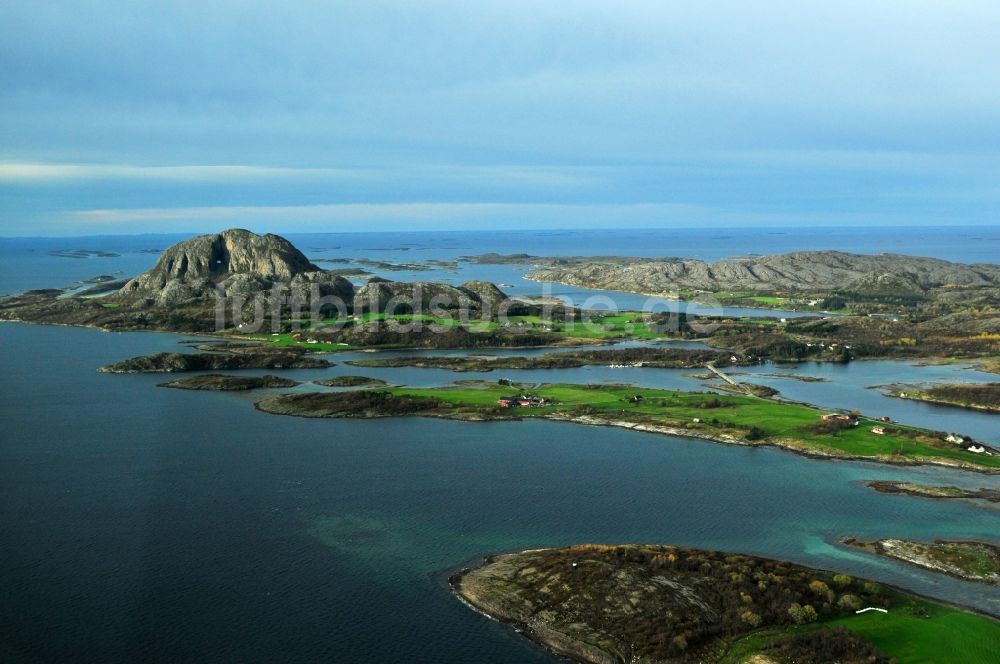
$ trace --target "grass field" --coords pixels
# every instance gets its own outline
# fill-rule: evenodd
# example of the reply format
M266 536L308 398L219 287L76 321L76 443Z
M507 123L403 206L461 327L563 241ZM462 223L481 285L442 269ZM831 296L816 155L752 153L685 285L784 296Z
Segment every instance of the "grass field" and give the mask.
M1000 650L1000 623L994 620L939 604L909 597L896 592L893 607L886 613L872 611L813 625L760 632L741 639L732 645L719 664L740 664L780 637L836 626L842 626L855 632L879 648L887 657L894 658L901 664L940 664L953 662L964 664L992 664L997 661Z
M940 664L946 662L966 664L990 664L1000 661L1000 623L984 617L922 600L905 600L901 605L892 609L886 614L870 612L833 621L831 625L842 625L854 631L877 646L889 657L894 657L902 664Z
M900 435L875 435L871 430L878 422L862 418L859 426L832 433L818 433L809 429L826 412L804 405L786 403L748 396L649 389L629 386L546 384L530 392L555 401L553 405L537 408L516 409L516 415L526 417L539 417L558 412L568 412L580 406L588 407L596 416L670 426L683 426L693 431L727 431L746 432L753 428L758 430L760 439L792 440L821 452L836 452L859 456L893 456L916 461L933 457L953 459L993 468L1000 468L1000 457L989 457L966 452L916 428L895 426L913 433L917 438ZM465 406L484 408L493 407L499 397L519 392L519 388L489 384L476 387L418 388L394 388L393 392L400 395L434 397L450 402L458 408ZM639 402L625 401L637 395L643 397ZM723 405L715 407L705 407L706 402Z
M427 314L404 314L364 313L355 318L327 319L321 320L316 327L354 325L377 321L394 321L402 325L419 324L444 328L465 326L472 332L506 329L512 332L531 332L537 334L552 335L554 341L567 338L603 340L626 339L637 339L652 340L669 338L668 334L652 329L649 324L640 320L642 312L626 312L619 314L595 317L586 322L558 321L546 320L539 316L509 316L506 328L498 322L473 319L466 321L456 318L440 317ZM334 352L344 350L345 346L325 343L309 344L307 340L311 330L309 320L299 320L301 340L293 339L293 332L283 332L278 334L262 333L247 336L267 341L277 346L298 346L321 352ZM294 321L285 321L290 324Z

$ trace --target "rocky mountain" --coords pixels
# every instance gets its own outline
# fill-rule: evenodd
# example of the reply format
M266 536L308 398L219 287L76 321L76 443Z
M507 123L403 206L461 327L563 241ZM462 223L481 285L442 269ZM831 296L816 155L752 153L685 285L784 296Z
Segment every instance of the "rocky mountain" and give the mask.
M199 236L176 244L164 251L153 268L131 280L117 293L117 297L127 302L159 306L171 306L213 297L220 287L226 296L240 295L249 296L271 289L274 284L285 284L306 294L315 286L320 295L339 295L349 301L353 294L353 285L342 277L327 273L312 263L286 239L272 234L258 235L244 229L231 229L219 233Z
M592 262L574 262L565 267L551 266L536 270L527 277L539 281L551 281L585 287L645 293L665 293L682 290L697 290L710 292L740 290L769 291L774 290L803 291L848 289L855 285L866 290L903 290L910 292L941 288L1000 287L1000 265L984 264L968 265L930 258L888 254L865 255L831 251L807 251L778 255L732 258L710 263L695 259L672 258L618 263L604 260Z

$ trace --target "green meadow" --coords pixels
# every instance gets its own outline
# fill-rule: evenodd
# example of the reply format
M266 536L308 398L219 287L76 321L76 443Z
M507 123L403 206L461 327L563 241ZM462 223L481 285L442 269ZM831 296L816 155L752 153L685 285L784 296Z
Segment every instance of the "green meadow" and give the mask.
M507 317L505 326L494 320L486 321L475 318L465 321L458 318L445 317L428 314L402 314L364 313L356 317L322 319L313 327L310 320L285 321L287 326L297 325L300 329L296 332L260 333L241 336L268 341L277 346L298 346L321 352L335 352L345 350L348 346L320 342L315 344L308 343L309 334L321 333L324 327L358 325L374 322L393 322L403 325L422 325L446 328L464 326L472 332L482 332L504 329L514 332L529 332L553 336L553 342L563 339L600 340L632 339L655 340L668 339L668 335L642 320L642 312L626 312L619 314L593 317L586 321L571 321L549 320L537 315ZM302 338L295 339L296 334Z
M869 457L893 457L904 460L920 461L930 458L952 459L991 468L1000 468L1000 458L976 455L939 440L937 436L921 429L894 424L898 434L877 435L871 429L881 423L862 417L859 425L831 433L812 430L825 412L806 405L776 401L750 396L651 389L622 385L595 385L545 384L532 389L485 383L476 387L462 386L439 388L393 388L393 394L437 398L452 404L456 410L493 408L500 397L525 391L553 401L552 405L535 408L519 408L511 411L521 417L542 417L556 413L588 413L607 419L685 428L693 432L716 433L733 432L746 438L779 442L791 442L815 451Z
M943 662L960 662L964 664L992 664L1000 651L1000 623L990 618L894 591L892 606L887 613L871 611L812 625L759 632L735 642L721 659L721 664L737 664L758 653L780 637L831 627L841 626L853 631L880 649L887 657L894 658L901 664L939 664Z

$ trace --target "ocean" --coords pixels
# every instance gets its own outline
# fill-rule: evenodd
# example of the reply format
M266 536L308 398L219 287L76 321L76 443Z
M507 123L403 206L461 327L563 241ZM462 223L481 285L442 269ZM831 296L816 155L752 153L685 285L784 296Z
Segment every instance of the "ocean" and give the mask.
M498 551L579 543L669 543L759 554L876 579L1000 615L1000 588L959 581L836 546L837 537L995 538L1000 529L1000 509L880 494L862 485L865 480L898 479L931 484L1000 487L999 478L932 467L899 468L867 463L816 461L774 449L753 449L625 431L550 422L472 423L417 419L357 421L309 420L268 415L253 410L256 394L202 393L157 388L163 376L98 374L96 367L134 355L184 348L185 336L0 323L0 533L0 585L8 598L0 604L0 661L148 662L275 662L537 663L558 661L504 626L470 610L450 595L447 575ZM482 253L693 255L710 259L737 254L816 248L916 253L972 262L992 259L999 230L873 229L804 232L712 231L361 235L288 236L312 258L341 256L407 262ZM806 364L787 370L832 379L824 384L765 377L787 394L841 408L856 404L917 423L941 422L1000 443L990 416L888 399L864 387L891 379L990 379L966 367L864 362L841 367ZM0 240L0 292L69 284L99 274L140 272L174 239L145 237ZM587 381L622 380L697 388L697 381L670 370L588 368L563 372L529 372L516 378ZM472 375L412 369L377 372L409 384L440 384ZM64 258L49 251L98 249L122 254L116 258ZM332 369L294 372L296 379L358 372L340 364ZM478 271L472 265L448 277L459 281Z

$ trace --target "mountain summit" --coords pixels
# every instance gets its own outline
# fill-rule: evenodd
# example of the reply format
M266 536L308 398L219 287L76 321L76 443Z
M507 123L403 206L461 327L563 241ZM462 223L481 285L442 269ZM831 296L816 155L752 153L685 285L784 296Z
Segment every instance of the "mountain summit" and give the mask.
M318 284L322 295L336 294L351 298L354 289L348 280L327 273L309 261L305 255L284 238L273 234L258 235L243 229L230 229L219 233L199 236L173 245L162 254L153 268L129 281L119 292L122 297L133 302L144 301L148 304L171 305L204 298L213 294L221 286L226 295L252 295L268 289L277 283L286 283L294 288Z

